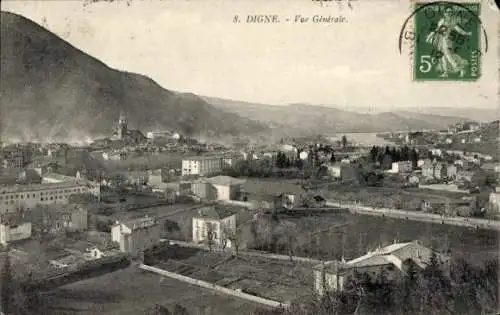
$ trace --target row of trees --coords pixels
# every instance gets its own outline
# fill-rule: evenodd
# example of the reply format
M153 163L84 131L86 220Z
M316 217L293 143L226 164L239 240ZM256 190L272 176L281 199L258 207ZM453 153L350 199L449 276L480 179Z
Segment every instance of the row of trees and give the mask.
M41 303L39 292L35 289L22 287L18 277L15 274L10 259L8 251L7 251L4 258L0 276L1 285L0 294L0 303L1 311L6 315L31 315L44 314L43 303Z
M373 163L378 163L385 169L390 169L393 162L406 161L411 161L414 167L416 167L419 158L419 154L414 147L410 149L407 145L401 148L393 147L392 148L388 146L384 147L377 146L373 146L370 150L370 158Z
M265 315L278 314L282 315L301 314L327 315L346 314L369 315L373 314L388 315L413 315L432 314L441 315L462 314L466 315L489 314L497 311L498 303L498 260L485 261L482 266L474 266L463 260L457 260L450 263L449 267L443 268L435 254L431 259L430 264L422 271L413 264L401 278L390 279L387 273L383 271L375 277L362 273L356 273L345 283L344 290L337 292L331 292L319 299L315 296L305 303L294 303L289 310L275 310L271 311L259 310L255 314Z

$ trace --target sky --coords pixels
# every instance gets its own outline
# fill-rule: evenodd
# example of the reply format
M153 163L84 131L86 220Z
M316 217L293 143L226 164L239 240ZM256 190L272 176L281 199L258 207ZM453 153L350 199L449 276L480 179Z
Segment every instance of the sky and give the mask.
M334 3L321 3L310 0L223 0L139 0L100 2L85 5L84 1L40 0L30 1L8 0L1 2L2 10L20 14L40 24L78 48L116 69L147 75L167 89L243 101L277 105L305 103L344 108L376 108L380 110L390 110L395 108L466 107L496 108L498 104L498 11L483 1L481 19L488 35L489 51L482 57L483 75L477 82L413 82L409 53L410 47L406 44L401 55L398 49L398 37L404 21L411 13L410 1L406 0L357 0L351 4L352 8ZM299 23L285 22L286 17L292 20L298 15L309 17L316 15L345 17L347 23L329 24ZM233 23L233 17L238 14L242 20L249 14L277 14L282 22L276 24Z

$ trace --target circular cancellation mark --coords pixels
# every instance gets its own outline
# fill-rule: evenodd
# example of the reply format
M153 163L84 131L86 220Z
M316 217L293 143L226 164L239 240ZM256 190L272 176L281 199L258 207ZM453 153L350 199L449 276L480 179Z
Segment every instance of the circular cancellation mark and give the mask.
M460 3L445 1L438 1L430 3L416 3L414 11L404 22L399 35L398 47L401 54L404 47L409 47L409 54L413 60L413 80L448 80L475 81L481 76L481 56L488 51L488 40L486 31L479 18L481 10L480 3Z

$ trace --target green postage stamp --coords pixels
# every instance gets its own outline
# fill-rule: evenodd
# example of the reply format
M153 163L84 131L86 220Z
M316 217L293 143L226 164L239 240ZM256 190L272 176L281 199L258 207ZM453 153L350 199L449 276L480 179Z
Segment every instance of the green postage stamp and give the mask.
M453 3L444 1L431 3L417 3L414 12L414 30L415 34L413 76L416 81L442 80L463 81L476 81L481 75L481 49L480 44L481 40L480 3Z

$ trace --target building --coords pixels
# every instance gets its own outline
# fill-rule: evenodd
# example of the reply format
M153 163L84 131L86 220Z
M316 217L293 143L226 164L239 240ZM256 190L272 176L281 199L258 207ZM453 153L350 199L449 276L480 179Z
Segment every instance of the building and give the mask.
M228 176L217 176L197 181L192 183L192 190L195 195L203 199L210 200L237 200L240 196L242 184L246 181L235 178Z
M54 183L31 185L20 185L0 186L0 214L3 213L15 212L21 210L30 210L39 205L62 204L67 204L69 195L90 193L95 196L100 200L100 186L91 182L83 181L77 181Z
M14 144L16 145L11 145L1 148L0 153L3 168L23 168L30 163L32 155L31 151L28 147L19 145L20 144Z
M427 163L431 163L431 160L427 159L419 159L417 162L417 167L421 168L423 166Z
M182 175L185 176L193 175L202 176L208 176L215 175L223 170L224 161L222 157L208 156L198 156L196 157L188 158L182 160Z
M214 244L221 246L226 241L226 246L231 248L231 242L228 240L236 230L236 214L226 209L215 206L200 209L197 216L193 217L192 224L193 231L192 232L193 241L197 243L207 240L207 238L212 237Z
M154 169L156 170L152 170L148 171L148 185L155 187L166 181L168 177L168 173L166 169Z
M490 172L500 173L500 164L490 163L484 163L481 167L481 169L485 171Z
M430 150L432 155L433 156L441 157L443 155L443 151L440 149L432 149Z
M146 216L144 217L121 222L117 221L111 228L112 241L118 243L121 251L131 254L133 256L137 256L142 251L156 244L161 238L162 227L156 218Z
M400 173L398 174L404 173L408 173L412 171L412 162L410 161L401 161L399 162L393 162L392 164L391 173Z
M342 168L339 164L336 164L332 165L326 165L328 174L332 177L337 179L340 178L341 178L341 172Z
M308 196L307 190L303 186L294 184L284 181L268 181L264 180L260 181L252 180L248 180L241 186L241 194L242 200L254 203L254 202L259 203L263 200L274 205L276 207L290 209L296 207L303 207L306 203Z
M128 121L126 116L124 112L121 112L119 118L117 127L114 133L114 135L117 139L125 142L131 144L138 144L143 143L148 139L138 130L134 130L128 129Z
M448 180L455 180L457 179L457 175L458 171L456 166L452 164L448 164L446 168L446 176Z
M147 138L152 140L157 139L166 139L179 140L180 138L180 134L173 132L173 133L169 131L151 131L146 134Z
M494 211L495 212L500 212L500 188L497 188L495 192L491 192L489 196L489 203L490 209Z
M8 217L2 216L0 224L0 243L3 245L7 245L8 243L30 238L32 234L32 226L31 222L27 222L23 217L16 215L14 216L10 216Z
M110 151L108 152L103 152L102 154L102 158L105 160L118 161L122 161L127 159L127 154L126 152L114 151Z
M427 162L421 167L422 169L422 174L425 178L432 179L439 179L437 180L443 179L447 177L447 167L445 164L437 162Z
M323 263L314 267L314 287L315 291L319 296L323 296L326 292L338 290L342 290L347 280L353 276L354 272L366 273L373 277L378 275L384 269L389 279L397 279L404 275L409 266L413 265L419 269L423 269L429 264L433 251L416 241L404 243L397 243L384 247L352 260L346 262L332 261ZM443 262L446 258L438 254L438 258Z

